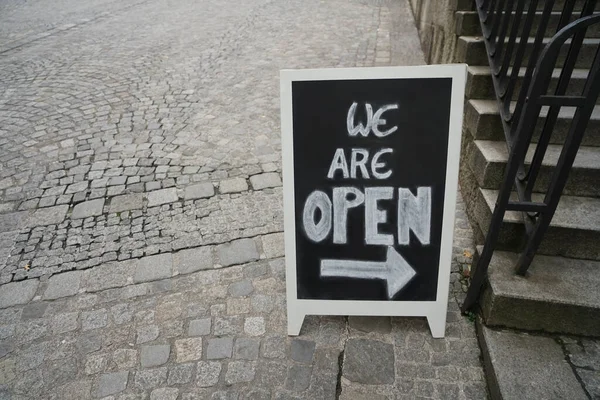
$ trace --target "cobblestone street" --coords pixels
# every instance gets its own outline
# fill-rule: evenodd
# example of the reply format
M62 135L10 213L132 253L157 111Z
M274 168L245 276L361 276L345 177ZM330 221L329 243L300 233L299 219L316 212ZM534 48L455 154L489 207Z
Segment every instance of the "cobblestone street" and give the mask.
M308 317L299 338L286 335L285 280L279 110L279 69L289 68L347 67L425 64L417 32L407 0L181 0L90 0L82 1L0 0L0 399L104 399L109 400L270 399L486 399L487 393L473 321L461 315L458 306L465 289L460 277L475 250L462 201L458 201L451 294L445 339L432 339L424 318Z

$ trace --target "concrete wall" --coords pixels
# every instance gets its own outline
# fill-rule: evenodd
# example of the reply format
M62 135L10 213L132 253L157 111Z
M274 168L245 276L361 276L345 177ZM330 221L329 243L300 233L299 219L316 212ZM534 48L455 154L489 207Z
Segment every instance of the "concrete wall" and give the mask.
M451 63L455 62L454 56L457 40L455 29L455 12L458 10L467 10L471 9L472 0L409 0L414 15L426 61L429 64Z

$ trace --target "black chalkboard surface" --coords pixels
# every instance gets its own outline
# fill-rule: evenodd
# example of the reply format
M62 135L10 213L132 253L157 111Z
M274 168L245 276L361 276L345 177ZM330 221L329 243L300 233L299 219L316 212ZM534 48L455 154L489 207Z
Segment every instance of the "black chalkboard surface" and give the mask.
M449 260L454 212L462 114L462 98L458 92L464 91L464 65L435 66L333 70L282 71L282 117L286 226L286 261L288 277L288 318L298 310L290 311L290 304L305 307L321 303L322 307L299 314L343 314L344 306L385 305L382 311L365 312L374 315L429 315L409 310L413 305L446 303L449 274ZM356 308L348 308L349 314L356 313Z

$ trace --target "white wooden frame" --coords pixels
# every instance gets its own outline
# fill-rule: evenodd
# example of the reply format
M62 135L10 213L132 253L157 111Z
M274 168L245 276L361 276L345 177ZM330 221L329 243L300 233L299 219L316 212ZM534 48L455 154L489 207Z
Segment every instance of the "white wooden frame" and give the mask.
M433 337L438 338L444 337L447 311L457 190L464 98L467 71L465 63L450 65L362 68L291 70L282 70L280 74L284 205L288 335L299 335L305 315L426 316ZM310 300L297 298L295 203L294 196L294 168L292 94L292 81L384 79L401 79L403 78L452 78L451 102L446 176L438 284L436 301L366 301L344 300Z

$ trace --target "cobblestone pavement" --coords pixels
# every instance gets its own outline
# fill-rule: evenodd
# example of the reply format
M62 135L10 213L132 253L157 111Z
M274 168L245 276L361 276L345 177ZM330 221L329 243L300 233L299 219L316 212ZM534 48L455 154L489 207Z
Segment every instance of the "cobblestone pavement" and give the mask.
M578 378L592 399L600 399L600 340L591 338L577 337L567 337L565 336L556 338L562 346L567 358Z
M460 278L472 252L472 236L461 201L458 208L447 338L433 341L423 319L307 317L300 338L286 337L280 162L278 73L281 68L336 67L417 64L424 62L409 7L404 0L302 0L60 1L0 1L0 341L0 398L23 399L335 399L484 399L486 391L473 324L459 314L457 305L465 290Z

